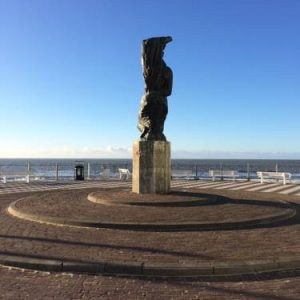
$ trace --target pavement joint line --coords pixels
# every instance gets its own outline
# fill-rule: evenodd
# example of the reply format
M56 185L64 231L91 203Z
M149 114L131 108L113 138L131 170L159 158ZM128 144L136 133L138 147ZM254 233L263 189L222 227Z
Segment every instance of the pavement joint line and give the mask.
M171 180L171 183L174 184L203 184L214 183L221 182L223 181L219 181L205 180ZM230 181L226 181L224 182L228 182Z
M232 183L228 185L224 186L216 187L212 189L226 189L230 188L231 190L231 188L240 187L245 185L249 185L248 181L247 183Z
M241 187L254 185L257 184L252 182L246 181L248 182L238 182L232 183L232 187L234 188L235 187Z
M271 188L261 191L265 193L268 192L273 192L278 191L285 190L290 187L288 186L282 185L280 186Z
M294 193L300 190L300 186L295 186L291 188L283 191L278 192L281 194L289 194Z
M255 183L251 182L251 184L249 181L249 183L242 186L243 185L241 185L237 187L229 189L234 191L236 190L240 190L248 188L252 186L256 186L261 183L253 182Z
M193 182L189 181L180 181L182 182L178 182L175 184L171 182L171 186L199 186L214 184L214 182L210 182L204 181L206 182L192 181Z
M4 266L50 272L64 272L111 275L126 275L144 277L154 276L158 277L218 277L240 275L250 275L260 273L270 273L276 271L281 271L296 270L300 268L300 258L291 257L275 260L254 260L236 261L206 262L201 264L190 266L183 266L175 264L135 262L103 261L90 262L69 260L65 259L56 259L44 257L37 257L8 255L0 254L0 264Z
M248 189L245 191L260 191L271 187L278 186L278 184L276 183L272 183L274 184L262 184L259 186L257 186L253 188Z
M205 185L209 182L199 182L195 181L197 182L182 182L172 183L171 181L171 185L172 187L183 186L193 186L197 187L200 186Z
M223 185L227 185L231 183L225 182L227 183L214 182L210 182L212 183L209 183L199 186L199 188L211 188Z

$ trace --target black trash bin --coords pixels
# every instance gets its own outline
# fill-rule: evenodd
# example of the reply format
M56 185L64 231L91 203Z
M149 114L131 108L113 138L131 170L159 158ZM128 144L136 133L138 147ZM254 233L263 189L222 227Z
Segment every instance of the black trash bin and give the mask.
M84 180L84 165L76 165L75 168L75 180Z

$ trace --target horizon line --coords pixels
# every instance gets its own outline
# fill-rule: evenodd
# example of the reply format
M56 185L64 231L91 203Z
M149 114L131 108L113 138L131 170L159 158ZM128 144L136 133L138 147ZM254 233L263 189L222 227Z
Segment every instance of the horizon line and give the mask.
M28 159L33 160L39 160L43 159L54 160L132 160L132 158L131 157L127 157L119 158L120 157L115 158L113 157L109 158L105 157L101 158L93 157L90 158L86 157L82 158L78 157L0 157L0 160L12 159L20 159L24 160ZM300 158L256 158L252 157L246 158L239 158L229 157L213 158L209 157L205 158L201 158L193 157L195 158L178 157L172 158L171 156L171 161L172 159L185 160L300 160Z

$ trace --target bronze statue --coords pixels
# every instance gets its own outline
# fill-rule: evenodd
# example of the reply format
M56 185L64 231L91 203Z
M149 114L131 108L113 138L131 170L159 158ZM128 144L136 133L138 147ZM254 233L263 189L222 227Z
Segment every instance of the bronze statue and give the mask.
M163 59L164 49L167 43L172 41L172 37L168 36L166 37L156 37L143 40L142 49L142 61L143 73L145 84L145 93L142 98L138 121L138 128L141 132L141 140L152 140L154 141L159 140L166 141L165 135L163 134L164 124L168 110L167 96L171 95L173 76L172 71L166 64Z

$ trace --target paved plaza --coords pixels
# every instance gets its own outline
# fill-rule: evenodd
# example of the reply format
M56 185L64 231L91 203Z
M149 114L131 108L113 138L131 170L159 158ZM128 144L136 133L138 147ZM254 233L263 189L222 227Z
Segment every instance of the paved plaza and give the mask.
M296 265L287 265L286 261L296 264L300 251L300 223L297 216L290 216L290 211L300 203L300 186L293 184L283 185L276 182L261 184L257 182L203 181L172 180L172 186L174 201L181 195L193 195L187 205L179 202L179 208L173 207L168 200L161 206L141 207L135 203L136 199L128 206L122 200L122 194L130 190L131 182L108 181L56 182L10 183L0 185L0 255L3 263L0 269L0 299L275 299L290 300L299 299L300 291L300 271ZM167 231L103 228L92 228L76 226L50 224L41 220L39 222L13 216L7 212L7 208L15 201L20 201L16 208L21 211L46 217L85 219L99 216L103 220L132 222L132 218L138 221L147 212L146 220L156 222L163 218L165 222L177 220L178 224L188 218L190 222L200 222L200 226L197 230L187 231ZM95 269L87 269L95 263L104 261L116 263L129 262L138 264L142 262L145 271L148 263L159 267L163 264L179 265L184 268L208 263L215 267L215 272L221 271L220 276L205 275L188 277L148 276L136 276L137 274L121 274L119 266L106 264L104 268L111 268L111 273L95 274ZM243 275L223 273L230 271L230 264L219 269L221 263L243 261L278 262L279 257L284 262L284 269L265 272L256 272ZM207 230L201 227L206 221L216 225L221 217L225 219L247 220L269 218L273 223L262 223L253 227L223 230L215 229ZM52 271L37 271L44 266L37 263L35 271L22 266L24 262L33 264L42 260L50 265L55 261L75 263L76 267L84 265L84 269ZM101 196L110 194L119 199L118 203L107 204L93 203L87 200L89 193L97 193ZM274 216L288 216L288 218L276 221ZM199 205L194 205L195 197L201 197ZM165 217L162 211L166 209L169 213ZM215 206L212 214L210 210L211 205ZM217 206L219 197L222 201ZM162 205L158 195L157 200ZM177 210L182 213L177 216ZM12 266L17 262L18 267ZM211 199L206 195L213 195Z
M241 181L237 182L227 181L218 181L214 182L205 180L174 180L170 183L172 188L184 188L189 189L193 188L202 189L225 190L270 193L270 192L279 194L300 196L300 184L290 184L284 185L280 182L261 183L257 181ZM10 183L4 184L0 182L0 194L6 194L11 193L43 191L58 190L80 189L98 187L102 188L121 187L131 187L131 182L127 181L110 180L104 181L92 181L61 181L43 182L39 181L27 183Z

